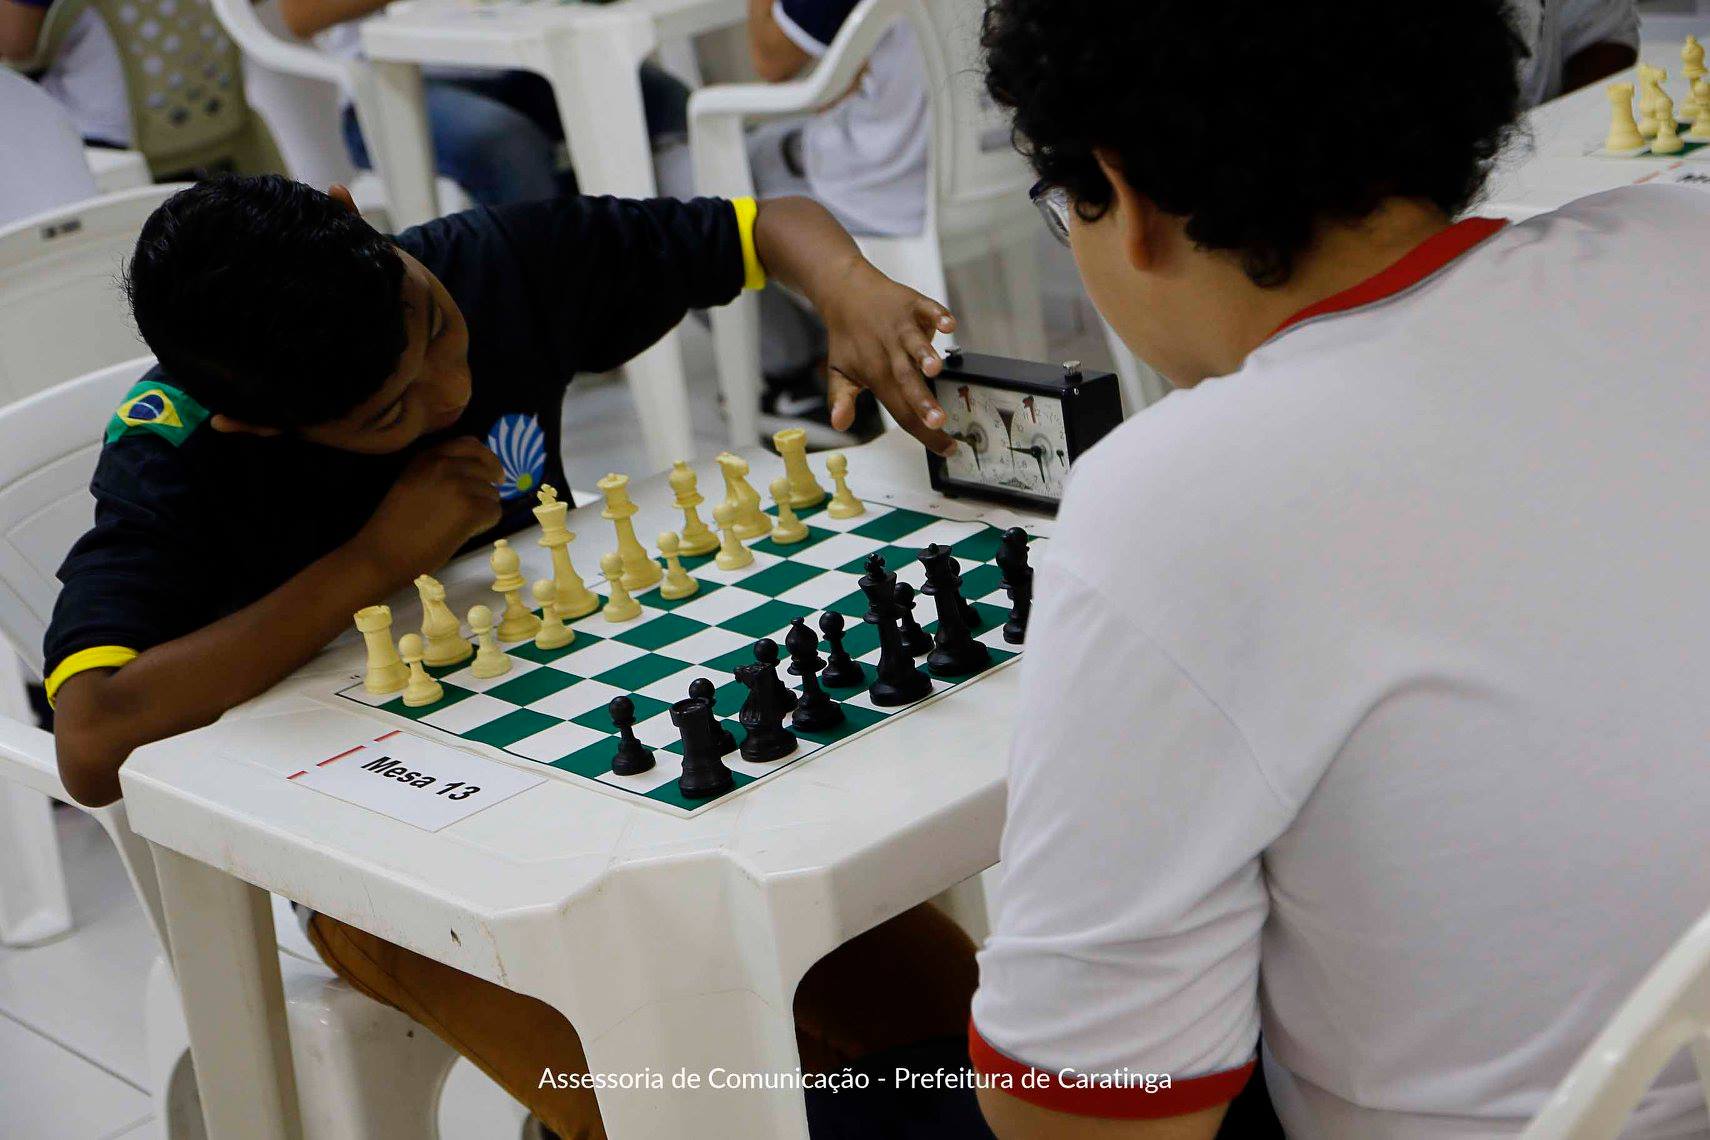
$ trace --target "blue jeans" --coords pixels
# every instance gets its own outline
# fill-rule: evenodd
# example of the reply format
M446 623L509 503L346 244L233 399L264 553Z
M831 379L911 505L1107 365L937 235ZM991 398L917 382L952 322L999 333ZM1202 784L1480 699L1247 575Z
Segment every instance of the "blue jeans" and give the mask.
M458 183L476 203L490 206L575 193L574 173L557 169L556 152L564 137L550 83L532 72L507 71L479 77L427 78L424 83L424 98L437 173ZM649 132L655 139L686 133L687 89L675 78L649 63L641 68L641 84ZM352 162L365 170L372 165L352 108L345 107L342 130Z

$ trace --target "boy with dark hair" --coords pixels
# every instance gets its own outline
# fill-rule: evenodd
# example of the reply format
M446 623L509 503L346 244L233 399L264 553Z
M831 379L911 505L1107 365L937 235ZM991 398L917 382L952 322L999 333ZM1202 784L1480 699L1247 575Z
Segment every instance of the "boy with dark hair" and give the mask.
M1002 1140L1210 1138L1259 1061L1286 1134L1323 1140L1457 1140L1519 1133L1623 998L1710 898L1699 815L1710 789L1703 742L1710 737L1710 545L1698 520L1710 505L1710 404L1667 330L1694 324L1689 280L1710 219L1710 197L1683 186L1632 186L1514 226L1465 216L1517 113L1520 45L1503 0L1248 2L993 0L984 23L989 83L1043 180L1036 194L1053 229L1071 248L1092 298L1130 347L1180 389L1110 434L1077 463L1039 578L1021 679L999 889L972 1017L974 1063L996 1083L980 1099ZM1702 1135L1705 1109L1689 1064L1668 1069L1642 1105L1634 1135Z
M824 314L841 383L835 415L848 423L860 383L931 447L953 447L922 377L939 369L930 337L955 325L944 308L878 273L824 209L804 199L657 201L573 198L460 213L386 239L360 219L343 187L327 195L277 177L216 179L177 193L146 222L126 278L135 318L160 363L119 404L94 478L95 524L68 555L45 651L61 777L75 798L93 806L119 798L118 771L133 748L210 722L292 673L349 624L352 614L472 545L534 523L530 507L542 482L566 487L559 461L560 401L574 372L612 369L651 344L693 308L722 304L771 275L807 296ZM539 1088L542 1068L572 1066L582 1054L573 1028L545 1006L318 915L309 933L333 969L372 996L404 1009L459 1048L565 1137L601 1134L591 1089ZM804 1049L831 1065L864 1052L959 1031L972 987L972 945L947 919L924 907L882 925L816 967L822 1001L801 1008ZM860 1008L848 1003L874 956L938 964L889 981Z

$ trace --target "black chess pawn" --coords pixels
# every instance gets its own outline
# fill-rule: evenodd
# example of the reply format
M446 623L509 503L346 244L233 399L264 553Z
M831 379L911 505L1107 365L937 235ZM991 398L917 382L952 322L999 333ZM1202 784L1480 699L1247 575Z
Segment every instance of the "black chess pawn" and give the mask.
M827 643L827 664L818 679L823 686L837 689L858 687L866 682L865 669L844 649L845 621L842 614L828 610L819 618L819 628Z
M678 784L681 794L690 799L706 799L722 794L735 786L733 776L721 758L713 729L714 723L709 705L703 700L687 699L672 705L670 711L672 722L679 730L683 745L682 769Z
M963 612L964 601L960 592L961 580L957 564L949 549L939 544L932 544L921 554L921 562L926 572L925 593L933 597L937 609L938 621L934 647L927 660L927 667L933 675L943 677L963 677L977 672L989 666L992 661L988 647L974 639Z
M741 722L747 731L740 750L743 759L750 762L765 763L781 759L795 750L797 741L793 733L783 727L783 720L795 705L795 694L784 688L790 699L788 704L779 700L776 686L780 686L774 667L759 660L735 669L736 678L750 689L750 696L741 713Z
M1032 603L1033 571L1028 562L1028 536L1021 528L1013 527L1003 532L995 560L1000 570L1005 589L1011 602L1010 616L1003 627L1004 641L1013 644L1024 643Z
M692 680L687 693L690 698L704 701L707 705L721 757L737 750L738 744L733 735L717 715L715 706L716 691L711 679L702 677Z
M934 642L914 617L915 590L906 583L898 583L894 589L894 598L900 610L899 627L903 645L911 655L917 657L930 652Z
M802 678L802 692L793 714L791 723L796 730L809 733L823 732L843 722L847 716L839 703L827 694L819 683L817 675L826 663L818 654L818 638L802 618L795 618L785 640L792 662L791 671Z
M633 701L627 696L618 696L611 700L608 707L613 724L620 736L620 742L610 769L616 775L633 775L652 769L656 763L653 752L635 737L633 729L636 719Z
M931 693L931 679L915 665L913 657L903 644L899 623L901 612L894 595L895 579L884 573L882 560L869 559L869 573L858 582L869 602L869 619L877 626L880 648L877 675L869 693L874 703L882 707L894 707L922 699ZM872 571L877 561L877 572Z

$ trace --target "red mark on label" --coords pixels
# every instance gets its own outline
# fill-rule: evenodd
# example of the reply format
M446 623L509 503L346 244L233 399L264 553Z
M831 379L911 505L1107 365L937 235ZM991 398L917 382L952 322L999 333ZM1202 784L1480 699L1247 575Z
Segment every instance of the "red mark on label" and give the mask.
M293 780L307 773L306 770L301 770L287 777L288 780Z
M1034 423L1038 422L1037 412L1034 398L1030 396L1022 400L1024 408L1026 407Z
M375 738L375 742L379 742L387 740L394 736L398 735L401 730L393 730Z

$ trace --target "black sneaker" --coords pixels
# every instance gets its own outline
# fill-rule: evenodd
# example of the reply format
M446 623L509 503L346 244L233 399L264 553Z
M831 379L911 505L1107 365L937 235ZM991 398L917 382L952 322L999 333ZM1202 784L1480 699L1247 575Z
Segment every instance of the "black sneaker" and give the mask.
M832 428L828 401L823 385L823 370L819 365L787 378L767 378L766 389L761 396L760 442L770 449L775 432L798 426L806 431L808 450L819 451L850 447L870 441L882 432L883 424L870 394L862 393L857 401L855 421L847 432Z

